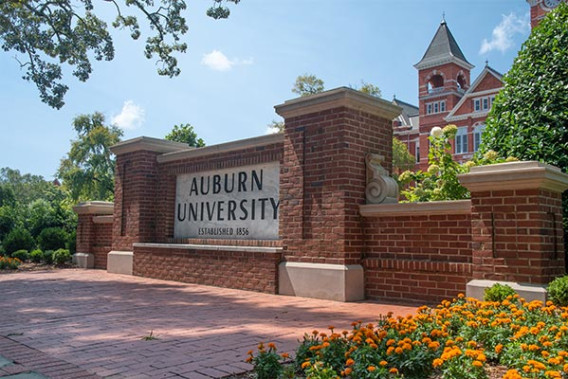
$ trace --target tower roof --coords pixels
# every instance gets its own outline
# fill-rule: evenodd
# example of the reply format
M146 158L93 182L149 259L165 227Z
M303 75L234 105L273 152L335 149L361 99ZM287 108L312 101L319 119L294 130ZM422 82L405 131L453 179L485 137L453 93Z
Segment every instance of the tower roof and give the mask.
M440 25L435 35L427 49L422 59L414 67L418 69L423 69L432 67L447 63L453 62L468 69L475 67L468 62L452 34L449 29L445 20L443 20Z

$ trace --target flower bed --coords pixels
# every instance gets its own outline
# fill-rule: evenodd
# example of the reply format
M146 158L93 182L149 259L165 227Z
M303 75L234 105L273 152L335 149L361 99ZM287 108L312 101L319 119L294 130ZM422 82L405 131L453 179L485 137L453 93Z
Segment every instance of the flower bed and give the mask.
M296 352L294 370L283 371L281 363L284 359L276 353L276 347L271 343L267 349L261 344L257 355L250 351L248 361L253 363L259 379L298 376L317 379L342 377L357 378L409 378L422 379L431 377L454 378L488 378L494 366L505 366L503 379L540 378L568 378L568 307L557 307L551 302L526 302L517 295L508 297L503 302L484 302L460 296L452 301L444 301L434 309L425 306L418 309L417 314L405 317L394 317L390 314L382 318L375 324L364 325L360 322L353 322L353 330L337 333L332 325L327 332L314 331L305 335Z

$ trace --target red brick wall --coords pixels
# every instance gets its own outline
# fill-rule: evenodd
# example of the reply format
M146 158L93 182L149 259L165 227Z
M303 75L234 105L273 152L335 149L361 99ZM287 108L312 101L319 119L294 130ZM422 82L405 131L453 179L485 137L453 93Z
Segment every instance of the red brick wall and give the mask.
M524 190L472 192L472 221L474 237L473 242L473 262L474 266L473 277L477 279L486 279L510 281L538 284L546 284L556 277L564 274L564 261L561 194L541 189Z
M469 214L448 214L446 215L429 215L378 217L366 217L364 224L364 232L366 237L364 266L365 270L365 285L367 298L381 300L410 300L435 302L456 296L459 292L465 292L466 283L471 279L472 266L471 227L471 219Z
M158 192L158 166L156 158L158 153L142 150L117 156L115 174L115 200L112 249L122 251L132 251L132 244L136 242L148 242L156 240L156 204L164 199L162 194Z
M91 252L94 256L95 260L95 268L102 269L107 269L107 257L108 253L112 250L112 231L113 223L94 223L95 235L96 237L93 243L91 248Z
M270 293L278 293L278 265L281 259L281 253L247 252L161 248L151 247L135 247L134 248L134 260L133 275L176 281Z
M392 145L383 141L392 141L392 125L390 120L344 107L337 108L286 119L284 150L284 164L281 169L280 188L281 214L287 217L280 222L280 236L286 248L286 260L316 263L347 264L359 264L363 245L363 238L358 207L365 202L365 188L366 184L365 157L367 153L378 153L385 157L384 167L390 172L392 161Z

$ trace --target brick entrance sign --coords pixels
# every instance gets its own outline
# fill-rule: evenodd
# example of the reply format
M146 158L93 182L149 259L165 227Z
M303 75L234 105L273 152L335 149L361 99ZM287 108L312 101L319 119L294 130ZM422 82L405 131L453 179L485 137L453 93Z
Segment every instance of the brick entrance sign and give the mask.
M115 203L88 202L74 207L79 215L77 263L84 267L106 268L110 272L280 294L350 301L365 299L437 301L488 284L482 281L497 280L542 286L563 273L564 263L560 195L568 186L568 176L553 167L534 162L523 162L476 168L459 180L472 192L472 200L417 204L396 204L392 179L387 178L392 163L392 121L401 111L397 106L348 88L340 88L312 96L291 100L274 108L285 120L285 132L200 148L144 136L119 143L111 149L116 156Z

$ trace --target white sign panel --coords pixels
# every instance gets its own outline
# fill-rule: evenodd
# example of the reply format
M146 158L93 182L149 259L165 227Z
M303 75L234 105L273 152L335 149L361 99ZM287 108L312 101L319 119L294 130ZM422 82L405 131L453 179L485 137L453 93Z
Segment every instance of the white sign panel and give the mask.
M205 172L179 175L177 178L175 211L174 238L239 239L278 239L279 179L280 168L278 163L265 164Z

